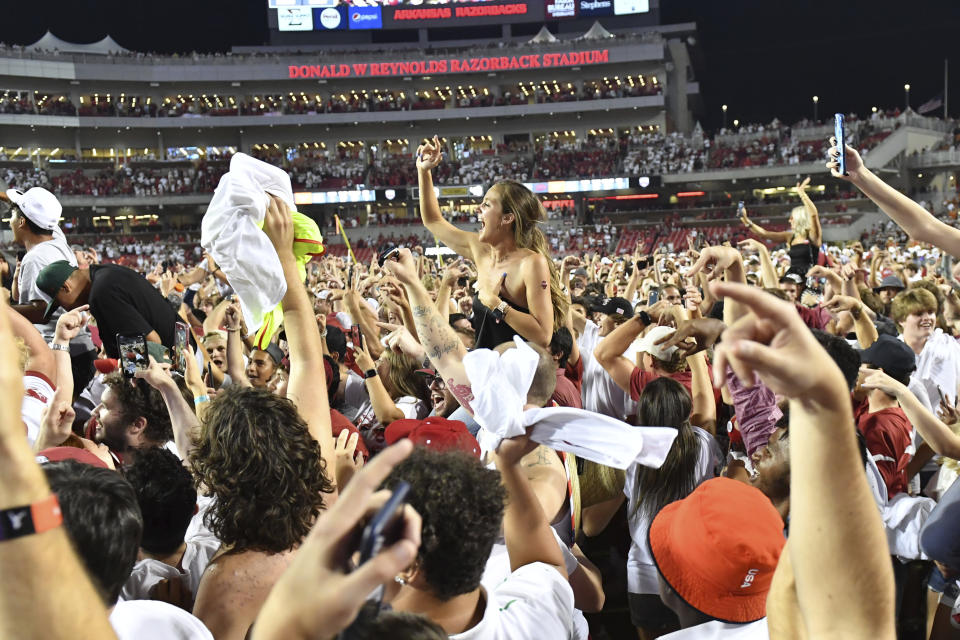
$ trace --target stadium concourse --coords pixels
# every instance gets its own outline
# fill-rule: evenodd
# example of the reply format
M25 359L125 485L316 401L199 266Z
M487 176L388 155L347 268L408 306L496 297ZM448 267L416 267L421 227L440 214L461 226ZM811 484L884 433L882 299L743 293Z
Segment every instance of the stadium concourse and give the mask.
M147 54L120 36L81 46L48 33L36 43L0 44L0 395L0 570L0 638L390 639L832 638L873 640L958 637L960 456L960 256L958 123L935 105L888 107L818 118L778 118L748 124L723 107L723 126L707 126L698 75L703 54L696 24L663 24L658 2L606 0L356 3L268 0L268 45L207 54Z

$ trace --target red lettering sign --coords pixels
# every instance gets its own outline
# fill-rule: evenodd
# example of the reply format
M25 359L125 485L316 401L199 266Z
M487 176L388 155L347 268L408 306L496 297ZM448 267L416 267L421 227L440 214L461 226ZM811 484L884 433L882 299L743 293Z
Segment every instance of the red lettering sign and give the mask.
M417 9L396 9L393 15L393 20L427 20L448 19L452 17L452 12L450 8L419 8Z
M365 77L388 77L456 73L482 72L519 69L535 69L547 67L566 67L609 63L609 49L560 53L534 54L515 56L493 56L462 58L436 58L393 62L340 64L315 64L291 65L287 67L288 78L293 79ZM498 5L490 8L504 8L512 5ZM468 9L473 9L482 7L457 7Z

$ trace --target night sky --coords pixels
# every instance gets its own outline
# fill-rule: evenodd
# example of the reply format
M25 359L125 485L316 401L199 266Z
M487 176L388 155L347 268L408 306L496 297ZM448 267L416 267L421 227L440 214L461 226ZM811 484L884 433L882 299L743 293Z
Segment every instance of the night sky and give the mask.
M709 130L721 125L721 104L729 104L728 121L738 118L742 122L766 122L776 116L789 123L813 115L812 96L818 94L820 118L839 111L867 114L872 106L904 106L903 84L911 84L910 100L914 108L943 91L943 58L951 56L951 113L960 115L960 0L924 0L909 2L850 0L787 2L779 0L660 0L663 23L697 22L700 42L697 72L706 106L700 120ZM232 45L259 45L266 41L266 0L211 0L45 1L6 0L0 27L0 41L29 45L48 29L65 40L90 43L110 33L124 47L155 52L197 51L225 51Z

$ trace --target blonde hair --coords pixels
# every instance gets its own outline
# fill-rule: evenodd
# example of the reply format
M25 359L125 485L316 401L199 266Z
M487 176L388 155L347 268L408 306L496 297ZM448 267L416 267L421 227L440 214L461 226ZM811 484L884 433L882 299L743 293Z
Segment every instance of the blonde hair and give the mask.
M550 287L553 312L553 332L564 324L569 305L569 301L561 286L558 270L551 257L546 238L536 223L546 220L546 213L541 203L535 195L521 183L507 180L498 182L494 185L500 198L503 213L514 213L514 222L513 226L516 245L520 248L530 249L544 256L550 273Z
M216 339L227 341L227 337L225 332L218 330L211 330L204 335L202 339L204 346L210 341Z
M810 216L805 206L797 206L792 209L790 217L790 224L795 234L800 236L809 237L812 225Z

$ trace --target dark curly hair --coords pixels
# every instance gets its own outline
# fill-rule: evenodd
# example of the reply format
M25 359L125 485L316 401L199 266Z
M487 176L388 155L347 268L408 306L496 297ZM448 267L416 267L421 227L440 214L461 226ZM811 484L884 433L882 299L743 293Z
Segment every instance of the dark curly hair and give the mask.
M197 494L192 476L177 457L168 450L158 447L139 450L133 464L126 471L126 477L134 489L144 522L143 538L140 545L146 552L154 554L171 554L182 544L197 505Z
M142 435L150 442L161 445L173 439L173 432L168 411L161 393L142 380L138 380L133 384L119 373L114 373L109 375L104 379L104 383L111 388L118 398L124 422L131 423L140 417L144 417L147 423Z
M506 495L497 472L484 468L476 458L459 451L438 452L419 446L411 455L395 468L383 485L390 489L401 479L412 485L406 501L422 516L421 542L417 561L433 595L444 601L472 591L478 587L493 545L500 532Z
M311 435L293 403L266 390L233 385L218 393L210 403L204 417L199 440L190 460L198 487L204 485L216 498L205 518L206 524L224 545L231 546L236 551L254 550L278 553L295 548L309 531L320 511L325 507L323 493L332 493L333 487L325 472L319 444Z

